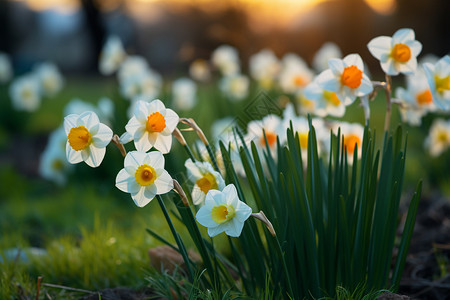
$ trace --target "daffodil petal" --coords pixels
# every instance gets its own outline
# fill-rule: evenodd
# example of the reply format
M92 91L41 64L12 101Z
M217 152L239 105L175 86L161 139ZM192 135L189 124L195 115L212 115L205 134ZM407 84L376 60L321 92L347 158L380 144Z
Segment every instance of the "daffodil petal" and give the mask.
M243 222L236 222L238 221L234 219L226 223L227 227L225 230L225 232L228 236L235 237L239 237L242 231L244 224Z
M369 42L367 46L370 53L376 58L380 60L381 60L383 55L388 54L389 54L391 50L392 45L391 47L392 38L387 36L381 36L373 39Z
M149 199L150 202L158 193L157 192L157 187L153 184L149 185L144 188L144 196Z
M77 127L77 123L78 115L74 114L70 114L64 118L64 128L66 135L68 135L73 127Z
M344 62L340 59L329 59L328 63L330 70L334 76L340 76L344 70L345 68Z
M126 132L122 134L119 139L119 142L124 145L132 141L133 141L133 135L128 132Z
M219 226L215 227L209 227L207 231L209 236L212 237L213 237L223 232L224 232L224 230L222 226Z
M211 217L211 207L207 207L206 205L200 208L197 213L196 216L197 221L203 226L210 228L214 228L219 226L219 224L213 221Z
M364 74L362 80L361 79L361 84L358 88L358 91L357 96L362 96L370 94L373 90L373 85L370 79Z
M422 45L419 41L413 40L412 41L408 41L405 43L410 49L413 57L417 57L420 53L422 49Z
M80 151L77 151L72 148L68 142L66 144L66 156L69 163L74 164L78 163L83 161Z
M145 126L140 122L138 120L134 115L128 122L125 127L126 131L133 136L134 136L136 131L140 128Z
M139 123L141 124L145 122L147 122L147 117L148 119L149 113L148 102L140 100L136 103L136 104L134 112L134 116Z
M128 152L124 160L124 164L125 168L130 167L136 168L143 164L145 158L147 154L145 152L135 151L130 151L132 152Z
M364 64L360 55L356 54L348 54L343 60L346 66L351 66L353 65L357 67L360 71L364 71Z
M81 150L82 157L83 159L86 163L87 164L92 167L98 167L101 163L104 157L106 152L106 148L98 148L93 145L90 145L89 147L83 150ZM88 154L87 157L84 155Z
M164 194L170 192L173 188L173 180L172 178L167 171L164 170L161 175L158 176L154 183L157 189L157 194Z
M95 147L102 148L106 147L110 142L112 138L113 134L112 130L107 126L105 124L99 123L99 128L96 134L92 138L92 143L93 143Z
M404 74L408 74L406 75L412 74L416 71L417 67L417 60L415 57L411 57L411 58L407 63L399 64L398 65L398 71Z
M164 154L168 153L170 151L172 143L172 135L165 136L163 135L158 135L158 136L153 146Z
M228 184L222 191L224 195L225 193L225 199L226 203L234 207L235 208L237 207L239 200L236 188L233 184Z
M194 186L191 194L193 203L196 205L198 205L202 204L205 199L205 193L195 184Z
M381 66L384 72L388 75L398 75L399 73L397 69L395 68L395 64L393 59L389 59L385 62L381 62Z
M241 222L243 222L247 220L250 216L252 212L252 210L248 205L243 202L239 202L239 203L235 209L236 218Z
M326 70L322 72L322 73L318 75L317 80L319 86L325 90L334 92L338 92L340 88L340 84L339 80L335 77L331 71L332 70Z
M413 30L411 29L405 28L397 30L392 37L393 46L394 45L400 43L404 43L409 40L414 40L415 38L415 34Z
M77 120L77 126L84 126L92 133L90 134L95 134L96 132L96 128L100 122L98 116L93 112L89 111L81 114L79 116Z
M190 159L187 159L184 165L185 166L187 170L190 175L189 177L195 177L193 179L194 183L196 179L202 177L202 175L195 163Z
M134 143L137 150L142 152L146 152L151 149L153 145L151 144L149 140L149 136L148 132L146 132L138 139L134 138Z
M157 151L153 151L148 153L147 153L146 157L145 155L144 163L149 165L153 167L155 169L164 169L165 159L161 152Z
M143 207L149 203L152 199L145 196L145 187L141 187L137 193L131 193L132 200L133 200L138 207Z
M120 190L124 192L131 193L136 193L140 190L141 186L137 183L133 176L129 176L131 175L124 169L121 169L116 177L116 187Z
M166 125L166 126L162 133L166 135L170 134L173 132L177 125L179 121L179 117L174 111L170 109L166 109L165 119Z
M159 112L164 115L165 115L165 111L166 109L164 104L161 100L157 99L151 101L148 106L149 107L149 111L154 112Z

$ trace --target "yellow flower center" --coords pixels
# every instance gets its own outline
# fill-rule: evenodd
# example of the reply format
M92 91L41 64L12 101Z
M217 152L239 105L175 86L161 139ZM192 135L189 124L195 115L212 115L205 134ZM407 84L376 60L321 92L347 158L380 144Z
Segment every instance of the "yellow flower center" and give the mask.
M220 224L230 220L235 216L235 209L230 205L222 205L218 206L214 206L211 211L211 217L213 221Z
M205 173L202 178L198 179L196 182L197 186L201 189L203 193L207 194L208 191L212 189L218 189L218 184L214 175L210 173Z
M356 67L355 65L351 65L351 66L345 68L341 76L341 84L353 89L358 88L361 84L361 83L363 76L363 72Z
M411 56L411 52L410 47L405 44L401 43L398 43L392 48L391 53L391 57L396 61L402 63L404 63L410 60Z
M57 171L62 170L64 165L62 161L59 159L57 159L52 162L51 167L52 169Z
M135 178L137 183L142 186L147 186L153 184L157 177L156 171L150 166L146 164L139 166L135 173Z
M78 126L80 127L72 127L68 135L68 141L70 145L73 149L77 151L82 150L88 147L92 141L92 137L90 133L87 129L87 128L83 126Z
M447 143L449 137L448 136L447 132L445 131L440 131L437 136L437 141L443 143Z
M337 106L341 103L339 99L336 94L337 93L326 91L324 91L323 96L326 100L329 103L335 106Z
M302 75L298 75L294 77L294 85L300 87L306 86L307 82L304 77L300 76Z
M450 90L450 76L443 77L443 78L436 76L435 77L436 88L437 92L442 93L446 90Z
M158 112L154 112L147 118L146 129L149 133L157 132L161 132L165 129L166 125L165 119L163 115L162 114Z
M419 105L424 105L432 103L432 94L430 90L428 89L422 92L417 95L416 100Z
M353 155L356 146L361 144L361 139L357 135L351 134L349 135L344 137L344 144L347 150L347 154L352 155Z
M267 139L268 146L271 147L275 144L277 139L277 135L274 133L266 130L265 135ZM264 135L262 135L260 140L260 144L262 145L266 145Z
M308 133L298 133L299 135L299 140L300 146L302 149L306 149L308 144Z

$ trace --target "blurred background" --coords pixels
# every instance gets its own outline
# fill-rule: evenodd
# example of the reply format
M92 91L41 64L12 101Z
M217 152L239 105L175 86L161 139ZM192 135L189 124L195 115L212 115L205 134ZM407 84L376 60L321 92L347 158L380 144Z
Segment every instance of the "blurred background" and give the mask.
M433 53L441 58L450 48L450 21L448 17L450 2L445 0L233 0L226 1L200 0L193 1L181 0L156 1L152 0L9 0L0 2L0 50L11 55L17 72L26 71L37 61L52 60L66 73L97 73L97 60L102 46L108 35L119 35L129 53L139 54L147 58L151 66L166 75L186 72L189 64L196 58L209 58L212 51L221 44L228 44L238 48L244 67L249 56L264 48L270 48L280 57L288 52L295 52L310 63L315 52L327 41L335 42L345 54L359 52L363 58L370 57L366 44L374 37L380 35L392 35L397 29L405 27L414 29L418 40L424 45L422 53ZM370 67L377 64L376 60L366 59Z

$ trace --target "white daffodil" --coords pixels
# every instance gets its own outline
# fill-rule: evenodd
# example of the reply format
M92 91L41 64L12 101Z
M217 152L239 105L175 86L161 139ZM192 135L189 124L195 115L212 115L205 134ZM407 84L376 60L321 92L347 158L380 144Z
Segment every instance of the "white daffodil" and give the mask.
M310 70L306 64L301 58L297 56L292 54L287 54L283 59L283 67L280 72L278 80L279 85L284 93L291 93L291 94L303 89L311 82L314 77L314 73Z
M428 85L428 82L424 72L422 69L417 69L416 73L407 77L406 89L399 87L396 90L396 99L400 104L400 109L402 121L414 126L420 125L422 116L431 111L435 111L436 107L433 102L432 94Z
M162 78L160 74L149 68L137 74L127 76L124 80L120 81L120 86L122 95L129 100L134 101L144 97L152 99L156 98L159 94L161 90L162 84Z
M274 115L267 115L261 120L250 121L247 126L247 135L245 139L248 142L254 141L254 142L258 149L266 149L266 138L267 140L267 144L273 153L276 149L277 137L282 145L284 143L286 134L285 133L286 129L283 125L282 120L278 116Z
M30 112L36 111L40 106L41 102L40 90L40 86L39 82L35 76L31 75L25 75L15 80L10 86L9 91L12 102L13 107L17 110L21 110L25 111Z
M122 191L128 193L130 193L133 200L138 207L143 207L149 203L156 195L164 194L173 189L173 179L164 168L165 160L163 154L158 151L153 151L148 153L136 151L132 151L126 154L124 161L124 168L120 170L116 178L116 187Z
M48 180L53 181L59 185L63 185L66 181L67 173L70 169L72 165L68 163L65 152L67 138L63 126L51 133L45 149L41 156L39 167L39 172L42 177Z
M231 46L227 45L222 45L213 51L211 59L213 65L218 68L222 75L227 76L236 74L240 72L240 62L238 53L237 49Z
M219 87L222 92L231 100L236 101L244 100L247 96L249 91L249 80L247 76L239 74L235 74L233 75L222 77L219 83Z
M64 82L63 77L55 64L48 62L38 65L34 70L34 74L36 75L41 87L40 90L43 96L50 97L54 96L57 93L62 89Z
M415 32L411 29L401 29L396 31L392 37L384 36L376 37L369 42L367 46L372 55L380 61L383 71L389 75L398 75L399 73L408 74L414 73L417 67L417 57L422 49L422 44L415 40Z
M444 110L450 110L450 56L446 55L437 62L436 64L426 63L423 65L428 81L431 92L433 96L433 100L438 107Z
M174 107L178 110L190 110L195 107L197 101L197 97L196 95L197 91L197 87L194 81L188 78L179 78L173 82L172 87L172 99Z
M151 102L138 101L135 108L133 117L129 121L125 127L127 132L133 137L134 143L137 150L145 153L153 147L160 151L164 154L169 152L172 144L172 133L177 125L180 117L172 110L164 107L166 106L158 99Z
M208 228L208 236L213 237L223 232L232 237L238 237L241 233L245 222L250 216L252 212L250 207L239 199L236 188L232 183L223 189L223 191L213 190L209 191L206 197L204 206L200 208L196 215L197 221L202 225Z
M450 120L436 119L433 123L430 128L429 134L425 140L424 143L425 148L429 151L430 155L434 157L438 156L450 148Z
M75 164L83 161L91 167L98 167L101 163L105 155L106 147L112 139L113 132L109 127L99 121L98 117L94 112L88 111L79 115L73 114L69 115L64 118L64 126L65 132L68 138L66 145L66 155L69 162Z
M110 36L104 45L102 50L100 54L99 65L99 69L101 74L106 75L110 75L117 71L123 61L126 57L126 53L124 49L121 41L118 36Z
M149 68L149 66L147 62L143 57L139 56L127 56L120 66L117 75L119 80L119 84L131 77L140 77L142 73L146 72Z
M345 113L346 109L345 105L340 101L335 92L327 91L320 87L317 81L313 81L305 88L304 93L305 97L315 102L314 114L321 117L330 116L339 117L343 117Z
M297 105L298 112L303 115L312 114L316 114L316 108L317 104L315 100L311 99L308 98L303 90L300 90L296 92L294 96L294 100Z
M281 68L279 60L271 50L267 49L264 49L251 56L249 60L249 64L250 74L253 79L258 82L260 86L266 89L270 89L273 85L273 83Z
M333 133L337 134L339 127L341 131L341 138L344 137L343 145L347 152L347 159L348 163L352 165L353 161L354 153L357 146L357 151L358 151L357 155L358 159L361 155L361 151L362 143L364 132L364 128L361 124L357 123L337 122L332 126Z
M12 65L9 57L7 54L3 53L0 52L0 83L4 83L12 79L13 73Z
M373 86L370 80L366 74L364 74L364 64L361 58L358 54L351 54L346 56L343 60L339 59L329 59L329 69L324 71L318 75L317 82L322 89L332 92L335 92L338 98L345 105L351 105L357 97L361 97L370 94L373 90Z
M192 199L194 204L198 205L202 204L208 191L213 190L221 190L225 187L225 183L222 177L219 172L215 171L212 166L209 162L193 162L190 158L185 162L185 166L188 172L189 180L195 184L192 191Z
M323 44L321 48L315 53L312 64L314 68L317 72L321 72L327 69L328 67L328 63L329 59L336 58L340 59L341 57L342 59L342 53L340 49L336 44L331 42L328 42Z
M206 60L202 59L195 59L191 64L189 68L189 73L191 77L195 80L202 82L204 82L208 81L211 77L211 72L209 64Z

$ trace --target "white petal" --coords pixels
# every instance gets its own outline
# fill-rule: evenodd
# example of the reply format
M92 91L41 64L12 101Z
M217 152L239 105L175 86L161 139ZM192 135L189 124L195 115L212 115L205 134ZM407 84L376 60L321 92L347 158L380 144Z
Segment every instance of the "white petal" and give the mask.
M148 132L145 132L137 141L135 136L134 143L137 150L142 152L146 152L152 148L153 146L150 141Z
M228 184L222 191L222 193L225 194L225 200L228 205L232 205L234 209L235 208L236 208L239 201L239 200L236 188L234 184Z
M343 60L339 59L336 59L332 58L334 59L329 59L328 64L331 71L335 76L340 76L344 70L345 68L345 66Z
M98 131L92 139L92 143L97 147L99 148L103 148L107 146L110 142L112 138L113 134L112 130L107 126L101 123L100 122Z
M376 58L380 60L383 54L389 54L391 50L391 46L392 38L390 37L385 36L381 36L373 39L369 42L367 46L371 54Z
M92 167L98 167L101 163L104 157L106 152L106 148L98 148L93 145L90 145L89 147L83 150L81 150L82 157L83 159L86 163L87 164Z
M213 237L223 232L224 232L224 230L223 226L217 226L219 227L209 228L208 227L208 232L207 230L209 236L212 237Z
M364 74L363 73L363 77L361 81L361 85L359 86L357 90L356 95L360 97L366 95L367 95L373 91L373 85L369 78Z
M132 141L133 139L133 135L128 132L126 132L122 134L119 139L119 142L124 145Z
M243 222L247 220L250 216L252 212L252 209L245 203L241 201L239 201L239 204L235 209L236 216L234 217L236 218L241 222Z
M76 151L72 148L68 142L66 144L66 156L69 163L74 164L78 163L82 161L83 161L80 151Z
M177 125L178 125L179 120L179 116L172 110L170 109L166 109L166 113L165 118L166 126L162 133L163 134L167 135L172 133Z
M404 28L402 29L400 29L394 33L393 38L392 36L393 41L392 41L394 45L398 43L404 43L410 40L414 40L415 38L415 34L413 30L412 29Z
M148 106L148 102L139 100L141 101L139 101L137 102L134 110L134 115L137 121L138 121L141 123L147 122L147 119L150 114L149 108Z
M195 163L190 159L187 159L184 165L185 165L186 169L187 169L191 176L190 177L196 177L193 179L194 181L202 177L202 175L199 169ZM191 178L189 179L193 180Z
M145 124L142 123L138 121L138 120L134 115L128 122L126 126L125 127L126 131L133 136L134 136L136 131L141 128L144 128L145 130Z
M348 54L343 60L346 66L350 66L352 65L356 66L359 70L364 71L364 64L359 54Z
M195 205L199 205L203 203L203 202L206 198L204 197L206 196L204 192L195 184L193 188L191 196L192 196L192 200Z
M131 196L133 200L138 207L143 207L149 203L152 199L153 198L147 198L145 195L145 187L141 187L137 193L132 193Z
M136 168L144 164L144 161L147 155L145 152L133 151L129 152L128 152L124 160L124 165L127 169L127 167L131 167Z
M411 59L406 63L401 63L397 64L398 69L401 73L409 75L414 74L417 68L417 60L415 57L411 57Z
M172 135L165 136L160 134L157 137L157 138L154 145L153 145L156 149L160 151L164 154L168 153L170 151L172 143Z
M405 43L410 48L412 56L417 57L420 53L422 49L422 45L419 41L413 40L415 41L409 41Z
M319 86L325 90L331 91L334 92L338 92L340 88L340 84L339 80L335 77L331 71L332 70L326 70L322 72L322 73L318 75L317 80Z
M147 152L145 159L144 158L144 163L149 165L153 167L155 169L164 169L165 161L164 157L161 152L157 151L153 151L148 153Z
M146 186L144 189L144 194L145 198L152 200L157 194L157 188L153 183L152 185Z
M85 112L80 115L77 121L77 126L85 126L91 133L92 134L97 132L97 127L100 122L98 117L94 112L90 111L86 112Z
M164 103L160 100L158 99L156 99L152 101L148 104L149 110L149 112L160 112L164 115L166 114L164 113L166 110Z
M381 62L381 66L384 72L389 75L398 75L399 73L395 66L394 60L390 58L385 63Z
M135 176L130 176L130 175L125 169L121 169L123 170L120 170L116 177L116 183L115 183L117 188L124 192L131 193L136 193L140 190L141 186L137 183L134 177Z
M203 226L210 228L218 227L220 225L211 219L211 208L206 206L202 206L198 211L196 215L196 218L199 223Z
M64 118L64 127L66 135L68 135L70 131L73 127L77 127L77 123L78 115L74 114L70 114Z
M225 231L225 232L228 236L235 237L239 237L241 234L244 224L244 223L234 218L230 221L226 223L229 223L226 225L228 225Z
M164 170L161 175L158 176L154 183L157 189L157 194L163 194L167 193L173 189L173 180L172 178L167 171Z

